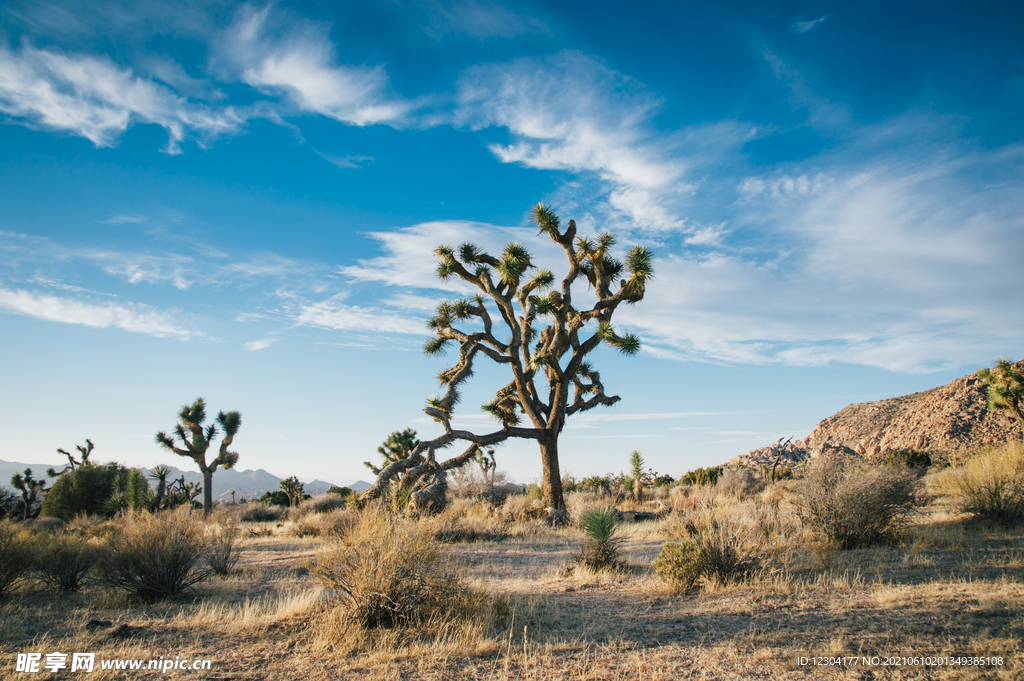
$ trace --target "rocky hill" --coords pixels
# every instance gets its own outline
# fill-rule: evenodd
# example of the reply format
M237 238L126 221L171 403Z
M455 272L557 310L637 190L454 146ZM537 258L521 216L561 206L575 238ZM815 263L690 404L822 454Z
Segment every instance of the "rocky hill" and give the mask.
M794 451L785 458L794 461L817 456L826 451L838 449L870 457L883 456L892 450L911 449L942 455L974 451L983 445L1023 439L1024 432L1015 420L1003 412L994 412L987 407L987 386L971 374L934 389L885 400L849 405L834 415L820 422L812 433L802 440L794 441ZM749 464L770 464L774 457L770 447L762 447L732 460Z

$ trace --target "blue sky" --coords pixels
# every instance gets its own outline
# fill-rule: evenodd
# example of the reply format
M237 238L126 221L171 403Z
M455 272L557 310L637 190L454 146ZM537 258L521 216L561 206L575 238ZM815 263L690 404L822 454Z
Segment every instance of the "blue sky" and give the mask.
M578 416L562 435L562 468L580 475L623 469L634 448L657 470L678 476L789 435L803 436L844 405L931 388L1002 357L1024 356L1020 263L1024 250L1024 53L1021 11L1015 4L907 3L535 3L389 1L337 3L13 2L0 6L0 407L0 459L56 462L55 449L94 439L98 457L143 466L166 460L152 434L172 427L177 409L201 394L212 408L241 411L240 467L338 481L370 475L362 465L389 432L412 426L424 436L438 431L420 411L445 360L423 356L424 321L438 301L462 291L435 278L431 250L441 243L477 242L493 250L518 239L557 273L560 253L528 224L528 207L543 200L588 233L611 229L623 248L639 243L654 249L656 275L642 304L620 311L618 323L644 340L644 353L630 359L602 349L594 357L609 392L624 398L616 407ZM477 407L504 381L500 371L480 368L461 408L465 426L493 428ZM522 482L540 475L539 456L533 443L512 443L498 452L499 465Z

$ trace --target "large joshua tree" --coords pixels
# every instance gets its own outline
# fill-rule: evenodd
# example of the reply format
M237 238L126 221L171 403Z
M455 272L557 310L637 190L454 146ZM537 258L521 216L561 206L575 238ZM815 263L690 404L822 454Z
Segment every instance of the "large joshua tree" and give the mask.
M533 222L565 251L569 269L556 289L552 271L536 269L531 255L521 243L508 243L500 257L491 256L469 242L455 249L444 244L435 250L441 280L459 278L480 290L473 298L442 302L428 324L433 334L424 347L428 355L442 354L450 343L458 346L458 361L437 376L445 392L430 399L424 412L444 427L444 435L418 444L409 456L386 466L363 498L379 497L393 477L405 473L406 479L430 481L412 495L414 504L436 509L444 504L447 471L476 459L479 449L515 437L536 440L541 453L545 504L556 509L564 508L557 440L569 416L598 407L614 405L621 398L607 395L598 373L586 358L602 341L629 355L639 352L640 342L634 334L617 334L612 325L612 316L620 304L640 302L652 273L652 253L640 245L629 250L624 263L610 253L616 239L608 232L591 239L578 237L575 222L570 220L564 229L554 211L540 203L532 211ZM474 362L481 356L508 368L512 378L482 408L502 424L499 430L484 434L452 429L451 421L461 385L472 375ZM597 296L593 307L579 309L573 297L573 286L582 278ZM463 454L438 463L435 453L459 440L471 443Z
M229 470L238 462L239 454L228 450L241 424L241 415L235 411L218 413L215 423L204 426L206 418L204 398L197 398L193 404L183 406L179 412L177 422L173 433L184 448L177 447L174 440L161 430L155 436L156 442L168 450L195 461L203 476L204 515L212 512L212 475L219 466ZM224 435L220 445L217 457L207 463L206 454L218 432L217 423L222 427Z

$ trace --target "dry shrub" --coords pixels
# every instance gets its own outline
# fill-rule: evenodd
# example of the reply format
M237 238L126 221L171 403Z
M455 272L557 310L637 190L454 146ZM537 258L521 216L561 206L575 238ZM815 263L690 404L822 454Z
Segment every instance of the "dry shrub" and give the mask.
M522 494L508 496L500 509L500 515L504 518L513 521L519 522L536 519L546 514L541 499Z
M287 531L294 536L303 537L313 537L334 538L343 537L351 528L355 522L356 512L343 507L332 511L321 513L308 513L292 523Z
M712 504L716 495L714 487L703 485L680 485L670 489L669 497L672 508L678 512L686 511L690 512Z
M302 518L310 514L323 514L328 513L346 508L346 501L341 495L333 493L327 493L304 501L294 508L293 514L295 518Z
M31 566L31 539L28 534L9 521L5 519L0 521L0 597L4 594L22 578Z
M609 496L591 490L571 492L565 497L566 507L570 517L570 524L579 527L583 519L589 512L603 509L609 507Z
M224 524L208 525L206 529L206 563L214 573L220 575L226 575L237 563L239 559L236 543L240 529L236 523L228 521Z
M273 522L279 520L285 512L285 509L258 502L253 502L246 505L245 509L242 513L240 518L242 522L255 522L253 523Z
M732 496L738 499L742 499L761 490L764 485L764 481L757 478L749 468L735 468L725 467L717 481L716 486L719 493Z
M773 567L778 563L785 550L794 546L799 529L795 523L782 516L775 507L750 501L726 506L707 505L698 509L684 520L678 517L673 526L680 530L680 541L666 543L654 564L656 574L676 589L688 589L702 578L710 584L722 585L742 580L753 574Z
M810 528L819 544L846 549L894 539L905 526L916 502L917 477L908 471L883 467L864 470L842 454L822 455L809 465L802 487L799 514L806 526Z
M479 541L499 541L507 537L508 522L497 516L488 504L473 501L469 499L455 499L443 512L428 521L435 539L443 543L459 543Z
M1024 519L1024 443L1015 443L982 452L967 460L963 465L943 472L937 481L941 490L952 497L956 509L979 520L1008 526L1020 524Z
M206 550L203 525L185 507L173 511L157 514L143 513L129 513L116 522L116 530L108 536L106 549L100 553L98 571L101 582L147 602L178 596L190 587L208 576L209 572L202 565Z
M401 624L413 624L455 610L466 589L451 563L443 557L438 543L433 539L429 525L416 522L375 507L370 507L360 513L353 527L346 537L325 545L318 553L311 567L315 579L329 589L340 602L344 620L365 628L386 627Z
M94 514L80 514L65 524L66 531L86 537L100 537L105 535L105 530L109 522L107 518L103 516Z
M95 567L96 559L96 547L92 545L82 536L67 531L54 534L45 533L36 535L32 544L34 573L43 584L52 589L67 592L76 591L81 587Z

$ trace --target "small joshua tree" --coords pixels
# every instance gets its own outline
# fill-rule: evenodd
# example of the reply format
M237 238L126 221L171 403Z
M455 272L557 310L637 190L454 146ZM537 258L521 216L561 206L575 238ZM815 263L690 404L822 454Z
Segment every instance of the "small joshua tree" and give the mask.
M643 502L643 488L645 479L645 475L643 470L644 460L639 450L634 450L630 456L631 475L633 482L633 488L634 497L637 503Z
M544 505L556 509L565 509L558 454L558 440L568 417L600 406L614 405L620 397L606 395L600 376L586 357L603 342L630 356L640 351L640 341L635 335L616 333L611 321L617 306L641 301L653 272L651 251L640 245L629 250L624 263L611 254L616 239L608 232L593 239L577 237L576 223L570 220L564 229L554 211L541 203L533 208L533 222L565 251L569 269L558 285L552 271L536 269L531 255L521 243L509 243L499 258L484 252L470 242L454 248L445 244L435 249L440 279L458 278L480 290L473 298L442 302L428 324L434 335L424 346L428 355L441 354L450 342L458 345L458 362L438 375L445 394L430 399L424 412L444 427L444 435L418 444L406 458L383 467L375 484L362 495L365 500L379 497L398 474L416 475L432 482L413 495L414 504L443 509L446 471L473 460L481 447L493 446L511 437L536 440L542 457ZM481 435L465 430L454 430L450 423L464 382L474 373L474 363L481 355L509 369L511 379L482 408L501 424L500 430ZM592 289L597 301L588 309L575 306L572 286L582 279ZM465 453L438 463L436 452L460 440L471 444Z
M36 513L33 509L40 493L46 491L45 484L45 480L34 480L31 468L26 468L23 475L19 473L12 476L11 480L13 487L21 492L23 507L23 520L27 520L36 515Z
M195 461L203 476L203 499L204 514L208 515L212 510L212 476L216 469L222 466L226 469L231 469L237 462L239 454L228 450L241 424L241 415L235 411L218 413L216 420L223 430L224 434L217 457L207 463L206 454L218 432L217 425L212 423L204 427L206 416L204 398L197 398L193 404L183 406L178 415L179 419L173 433L185 448L176 447L174 440L162 431L158 432L155 437L156 442L166 449Z
M149 476L157 485L153 503L153 510L159 510L164 501L168 486L168 479L172 471L171 467L164 464L159 464L153 468Z
M1024 398L1024 372L1019 361L1016 365L1005 358L999 358L993 370L986 368L980 370L977 375L982 382L988 385L988 405L990 409L1006 411L1020 422L1024 427L1024 411L1022 411L1022 398Z

